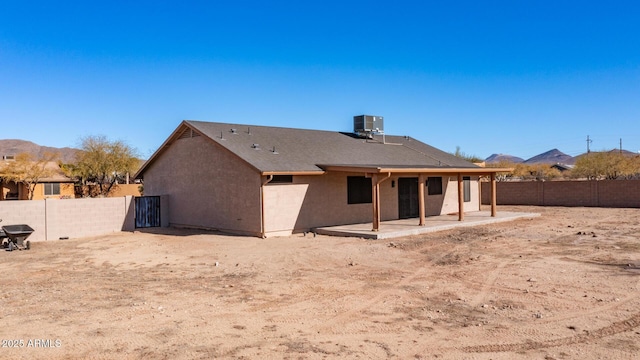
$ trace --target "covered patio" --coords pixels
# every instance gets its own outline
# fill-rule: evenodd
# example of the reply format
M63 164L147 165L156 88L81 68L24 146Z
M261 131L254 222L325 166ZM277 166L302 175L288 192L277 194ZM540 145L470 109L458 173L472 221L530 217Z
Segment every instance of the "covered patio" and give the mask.
M463 193L463 177L468 176L487 176L490 180L490 206L489 217L497 218L496 191L496 174L502 172L512 172L511 168L495 168L473 167L464 168L439 166L438 167L373 165L369 166L329 165L320 165L325 171L352 172L361 173L372 180L372 220L369 232L381 232L381 221L380 210L381 206L380 191L380 185L394 175L408 175L418 177L418 189L419 211L418 226L423 227L427 225L427 219L425 213L425 181L430 176L457 176L457 193L458 201L457 221L461 222L465 221L465 215ZM412 221L411 219L402 219L404 220L388 221L383 222L386 227L397 221L403 222Z
M399 220L383 221L378 231L371 231L373 223L366 223L314 228L315 233L326 235L349 237L359 237L367 239L388 239L453 229L457 228L478 226L522 219L528 219L539 217L540 213L501 212L492 216L492 211L479 211L464 214L464 221L459 221L459 214L434 216L426 217L424 225L419 225L417 219L403 219Z

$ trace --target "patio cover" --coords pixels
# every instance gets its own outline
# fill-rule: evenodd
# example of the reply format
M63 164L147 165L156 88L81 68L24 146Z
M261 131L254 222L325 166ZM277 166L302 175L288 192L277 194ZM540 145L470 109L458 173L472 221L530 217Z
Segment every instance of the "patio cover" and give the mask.
M363 173L366 177L370 177L372 182L372 200L373 226L372 231L378 231L380 227L380 184L394 175L418 175L419 219L419 226L425 226L425 211L424 192L426 178L429 176L457 176L458 190L458 221L464 221L463 176L489 176L491 183L491 194L490 198L491 212L491 216L495 217L497 212L496 203L496 173L505 172L511 172L514 170L509 168L454 167L405 166L384 165L317 165L327 172L333 171Z

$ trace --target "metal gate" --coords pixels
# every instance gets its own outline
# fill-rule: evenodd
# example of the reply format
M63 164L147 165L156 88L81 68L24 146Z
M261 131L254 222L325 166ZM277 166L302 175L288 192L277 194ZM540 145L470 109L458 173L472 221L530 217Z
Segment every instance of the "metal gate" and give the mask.
M135 228L161 227L160 205L160 196L145 196L141 197L135 197Z

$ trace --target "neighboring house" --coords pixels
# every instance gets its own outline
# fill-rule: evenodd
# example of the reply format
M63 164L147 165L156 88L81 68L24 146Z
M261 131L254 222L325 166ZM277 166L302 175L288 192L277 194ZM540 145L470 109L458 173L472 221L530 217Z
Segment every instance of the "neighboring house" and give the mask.
M557 169L558 171L563 172L569 171L575 167L575 165L571 165L559 163L557 163L552 165L551 164L551 168Z
M49 198L74 198L74 180L64 175L57 162L49 162L44 166L51 170L52 175L44 178L41 178L35 186L33 200L39 200ZM27 185L21 182L7 181L0 177L0 201L5 200L29 200ZM7 162L12 160L3 160Z
M142 167L135 177L144 179L144 195L168 195L168 207L160 209L173 226L213 229L234 233L266 237L287 235L323 226L372 222L373 231L378 231L382 219L419 218L419 224L424 225L424 216L457 213L462 221L465 211L480 211L479 175L490 175L492 180L492 199L495 199L495 173L507 170L482 168L407 136L381 136L368 132L363 134L193 121L184 121ZM495 200L491 212L495 217Z

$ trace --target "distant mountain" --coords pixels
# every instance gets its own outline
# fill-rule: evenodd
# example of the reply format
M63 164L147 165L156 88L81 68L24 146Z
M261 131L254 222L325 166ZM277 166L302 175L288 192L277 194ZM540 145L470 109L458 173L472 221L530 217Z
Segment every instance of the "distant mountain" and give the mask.
M59 154L59 160L68 163L75 161L75 155L78 149L71 148L67 147L61 148L42 146L29 141L13 139L0 139L0 160L2 156L14 156L20 153L28 153L37 158L41 157L45 153L50 152Z
M640 155L639 153L637 153L622 149L623 150L617 149L613 149L607 152L612 153L614 153L619 152L626 156L632 157L630 156L636 156Z
M492 155L486 158L485 161L487 163L498 163L502 161L504 161L512 163L520 163L524 162L524 159L514 156L506 154L492 154Z
M631 151L625 150L620 151L620 149L611 149L613 150L595 151L590 152L593 153L605 153L603 152L612 153L617 153L621 152L624 156L631 157L640 156L640 153L636 153ZM579 159L587 155L589 153L583 153L574 157L574 162Z
M528 165L537 164L564 164L571 165L575 163L575 159L571 156L564 153L557 149L553 149L543 153L535 156L523 162Z
M515 164L522 163L529 165L540 164L546 164L553 165L557 164L570 165L574 165L577 160L588 153L584 153L573 157L564 153L557 149L553 149L526 160L523 160L522 158L506 154L493 154L485 159L486 164L494 164L503 161L511 162ZM636 153L627 150L613 149L611 150L596 151L598 152L603 152L616 153L620 152L626 156L640 156L640 153ZM592 153L597 153L594 150Z

